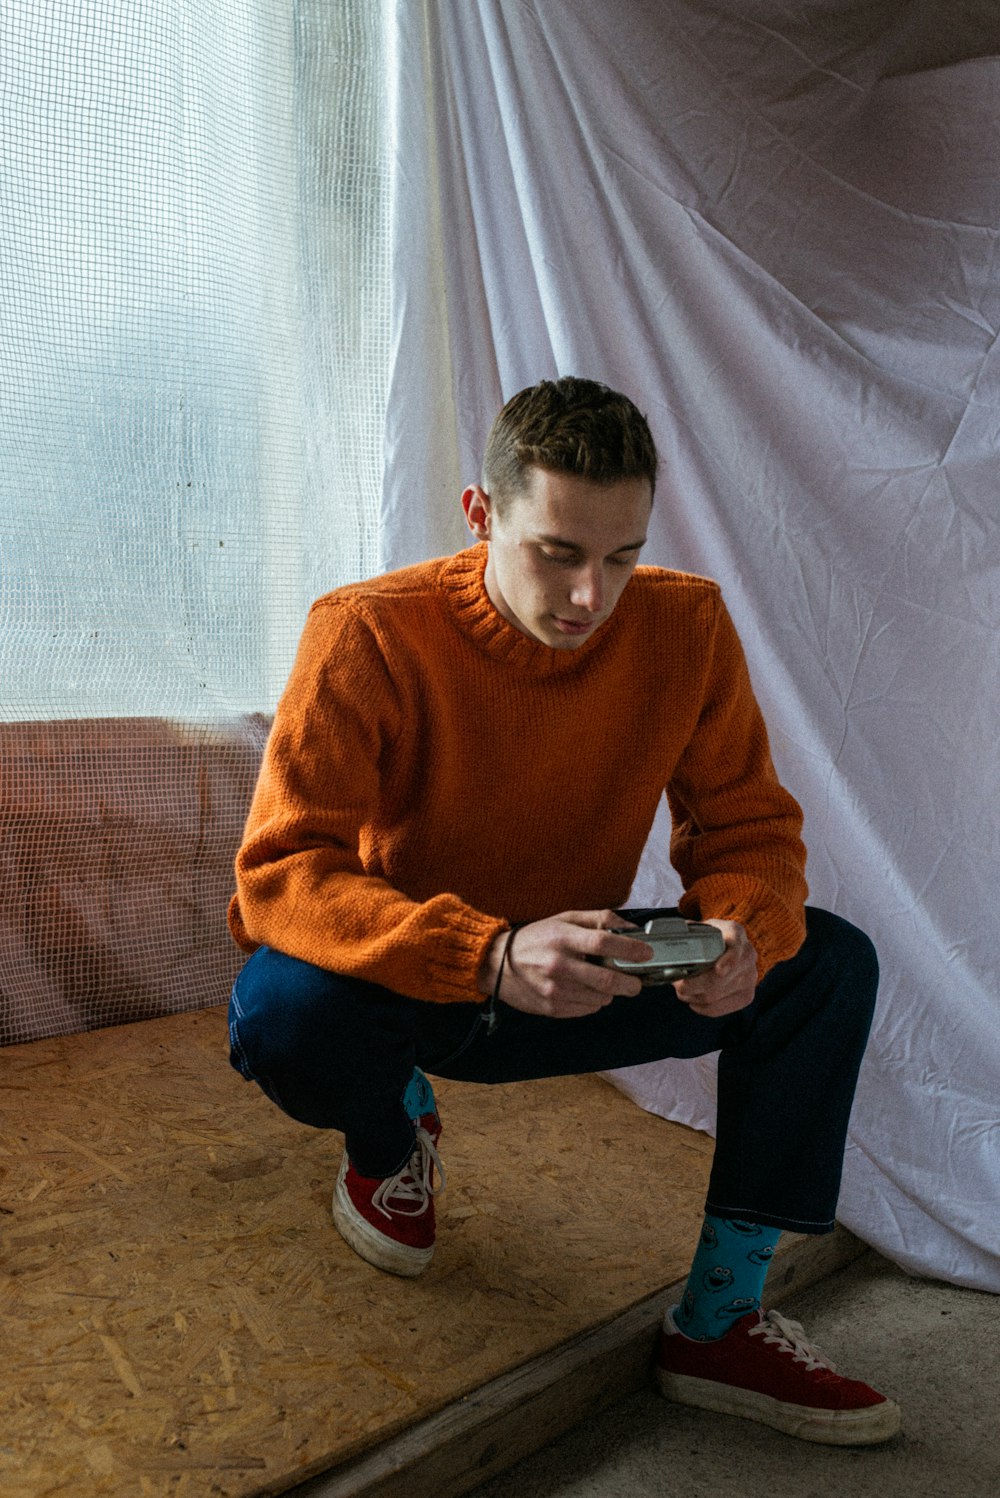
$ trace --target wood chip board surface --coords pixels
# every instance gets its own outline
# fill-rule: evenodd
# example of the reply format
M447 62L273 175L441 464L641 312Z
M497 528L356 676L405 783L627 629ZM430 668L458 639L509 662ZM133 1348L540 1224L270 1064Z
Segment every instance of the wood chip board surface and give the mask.
M331 1224L329 1206L342 1136L296 1125L228 1067L224 1009L214 1009L0 1050L0 1302L4 1331L0 1489L9 1498L108 1495L234 1498L281 1493L315 1474L353 1463L498 1379L623 1314L683 1275L700 1219L713 1145L705 1137L645 1114L599 1078L576 1078L494 1087L438 1082L448 1189L439 1202L438 1245L432 1266L419 1280L399 1280L366 1266L342 1243Z

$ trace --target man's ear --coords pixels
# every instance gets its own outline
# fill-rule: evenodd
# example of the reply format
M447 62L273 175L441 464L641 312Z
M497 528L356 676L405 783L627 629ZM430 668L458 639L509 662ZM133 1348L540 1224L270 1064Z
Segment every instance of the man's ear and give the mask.
M476 539L482 541L489 541L492 515L492 505L490 497L479 484L466 488L461 497L461 503L469 527Z

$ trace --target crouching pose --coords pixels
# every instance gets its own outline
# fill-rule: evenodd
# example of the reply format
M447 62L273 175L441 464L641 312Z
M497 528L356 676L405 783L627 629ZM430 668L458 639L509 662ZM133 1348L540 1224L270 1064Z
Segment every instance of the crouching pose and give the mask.
M833 1229L849 1113L874 1005L878 965L868 938L836 916L806 907L800 807L778 782L739 640L713 581L638 564L653 499L658 459L646 421L627 398L587 380L565 379L521 391L500 412L487 443L482 479L460 497L476 545L457 554L334 591L313 606L273 725L238 860L230 929L250 956L235 985L230 1011L233 1064L293 1118L346 1136L332 1213L343 1239L374 1267L404 1276L421 1273L433 1256L441 1126L428 1074L484 1084L598 1071L719 1051L717 1140L703 1226L685 1294L664 1322L656 1375L669 1398L760 1420L808 1440L839 1444L879 1443L899 1429L899 1408L865 1384L839 1376L794 1323L761 1308L764 1279L781 1230L821 1234ZM671 858L683 884L680 915L718 927L725 950L711 970L651 987L608 963L651 951L622 930L669 912L623 909L664 791L672 814Z

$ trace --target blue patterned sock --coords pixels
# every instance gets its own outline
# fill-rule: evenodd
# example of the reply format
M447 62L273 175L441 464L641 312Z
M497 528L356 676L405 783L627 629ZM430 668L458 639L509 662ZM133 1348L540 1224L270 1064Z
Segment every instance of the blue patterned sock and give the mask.
M697 1341L712 1341L721 1338L739 1318L759 1308L766 1274L781 1231L748 1221L706 1216L684 1295L674 1314L675 1323L683 1334Z
M408 1118L415 1121L428 1113L437 1111L433 1090L429 1081L420 1068L414 1067L411 1077L404 1092L402 1102Z

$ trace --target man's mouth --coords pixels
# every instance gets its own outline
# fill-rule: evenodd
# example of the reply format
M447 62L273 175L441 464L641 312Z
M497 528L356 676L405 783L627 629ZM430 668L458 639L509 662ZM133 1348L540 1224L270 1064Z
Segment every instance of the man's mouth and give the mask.
M553 616L555 625L561 632L571 635L579 635L584 634L591 630L597 622L596 618L582 621Z

